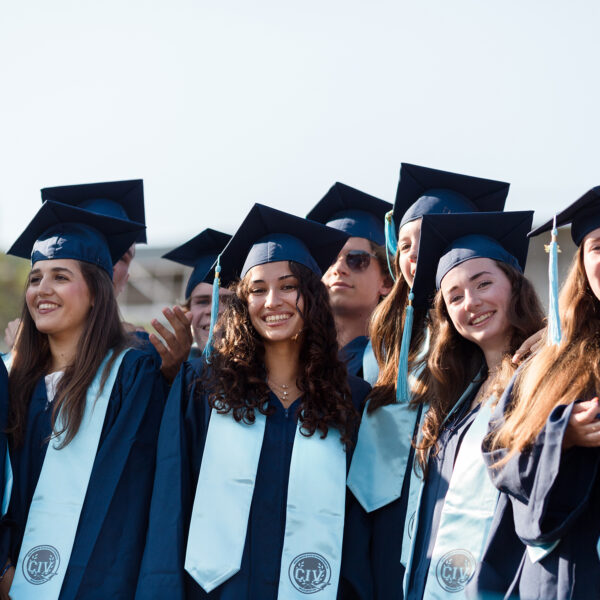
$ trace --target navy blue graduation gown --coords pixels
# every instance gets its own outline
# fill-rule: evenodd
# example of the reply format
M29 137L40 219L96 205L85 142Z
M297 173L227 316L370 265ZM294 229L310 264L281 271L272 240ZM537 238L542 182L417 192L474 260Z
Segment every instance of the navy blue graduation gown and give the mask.
M428 463L428 470L419 510L415 544L413 554L412 567L406 596L407 600L421 600L424 593L429 567L435 544L445 498L449 488L450 481L456 460L464 437L476 417L479 406L469 412L470 405L478 390L477 385L470 396L458 410L456 415L447 422L438 439L438 451L430 456ZM406 517L411 519L412 515Z
M153 495L148 535L136 598L140 600L164 599L183 600L209 599L214 600L275 600L277 596L285 527L287 492L291 456L297 425L296 413L301 399L286 410L272 393L268 402L276 410L267 419L240 571L207 595L184 569L188 531L210 413L206 398L195 397L202 360L184 364L171 389L161 427L158 450L156 478ZM368 550L368 518L351 494L347 493L344 544L339 598L348 599L367 599L372 597ZM359 378L349 378L353 399L359 411L370 386ZM352 562L344 557L346 552L353 557Z
M157 438L166 395L163 380L154 356L138 349L129 349L122 362L109 401L100 440L76 534L72 553L60 594L60 600L84 599L89 600L129 600L133 598L144 545L154 473ZM52 403L48 403L44 378L40 378L30 402L24 445L10 448L14 477L13 496L0 532L5 559L7 555L16 563L23 537L30 505L43 463L51 430Z
M339 352L339 359L346 363L347 369L349 374L363 378L363 358L364 352L370 339L366 336L358 336L345 345Z
M6 430L8 409L8 376L6 368L3 361L0 358L0 498L3 498L3 494L6 481L5 480L5 469L7 446Z
M523 600L542 599L600 599L600 562L596 548L600 532L600 448L573 447L563 453L562 442L572 409L572 405L556 407L550 415L544 428L530 449L514 457L499 470L490 466L506 454L504 450L493 453L484 445L484 454L493 482L502 493L482 563L472 585L477 592L500 592L506 597L519 597ZM559 540L559 544L548 556L536 563L531 562L524 544L536 545L552 543ZM492 418L492 422L501 422L504 413L511 401L512 383L507 389Z
M405 570L401 562L403 535L407 508L411 474L413 467L415 450L411 447L404 476L403 485L400 497L394 501L370 514L372 538L371 545L371 558L374 586L374 597L378 600L403 600L403 581ZM413 439L417 433L422 406L419 406Z

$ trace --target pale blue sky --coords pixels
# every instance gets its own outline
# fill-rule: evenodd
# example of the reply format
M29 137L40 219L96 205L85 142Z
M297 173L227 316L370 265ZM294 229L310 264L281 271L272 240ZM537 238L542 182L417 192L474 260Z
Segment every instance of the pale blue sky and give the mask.
M303 216L336 179L393 202L401 160L512 182L507 209L536 208L538 220L563 207L600 181L599 39L600 3L593 0L548 1L504 0L353 1L347 0L260 1L36 0L17 2L4 1L0 27L0 159L1 163L0 248L6 249L40 206L40 187L128 178L144 178L149 242L162 245L178 244L208 226L232 232L256 200Z

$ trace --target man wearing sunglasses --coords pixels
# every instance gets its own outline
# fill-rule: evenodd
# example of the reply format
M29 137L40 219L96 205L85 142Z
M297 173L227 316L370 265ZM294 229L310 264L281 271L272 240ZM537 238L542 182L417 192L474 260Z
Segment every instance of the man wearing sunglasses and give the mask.
M336 326L340 355L346 362L349 373L363 377L373 384L377 377L377 366L368 340L368 328L371 315L381 298L389 293L392 287L392 282L388 272L385 251L384 221L385 215L392 208L391 204L338 182L334 185L306 217L341 230L351 235L337 258L324 275L323 281L328 290Z

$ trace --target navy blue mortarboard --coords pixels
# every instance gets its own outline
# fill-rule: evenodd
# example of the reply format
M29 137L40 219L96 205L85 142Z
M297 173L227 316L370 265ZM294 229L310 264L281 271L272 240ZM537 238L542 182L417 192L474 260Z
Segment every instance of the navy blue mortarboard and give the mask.
M486 212L503 211L510 183L453 173L406 163L402 163L393 213L393 217L397 233L402 225L425 215L466 212Z
M452 269L462 263L475 258L488 258L504 262L522 272L524 272L528 249L527 233L531 227L534 211L520 211L516 212L496 212L461 214L436 214L423 216L416 271L412 289L415 305L426 307L435 289L439 289L443 277Z
M556 228L571 223L571 236L575 244L579 246L586 235L595 229L600 228L600 185L590 190L564 210L556 215ZM529 235L534 236L544 232L552 230L554 225L554 218L544 224L532 230Z
M384 221L386 213L392 209L391 204L342 183L336 182L325 195L308 214L306 218L325 224L330 227L346 232L352 237L361 237L369 240L376 244L381 245L385 244Z
M207 228L195 237L164 255L162 257L187 266L193 267L193 271L188 280L184 297L189 298L193 290L198 284L203 282L213 284L212 268L218 256L230 240L232 236L212 229Z
M145 216L143 186L143 179L73 185L45 188L41 190L42 201L51 200L79 207L95 213L131 221L145 225ZM132 242L147 243L145 228L140 233L140 238Z
M98 214L83 209L53 201L46 201L30 223L8 251L8 254L31 259L32 265L41 260L62 259L74 259L94 264L102 268L112 277L113 266L138 238L144 226L134 222Z
M242 278L254 266L267 263L287 260L297 262L309 268L319 276L328 269L339 253L349 236L344 232L257 203L252 208L220 256L221 276L226 284L235 280L238 276Z

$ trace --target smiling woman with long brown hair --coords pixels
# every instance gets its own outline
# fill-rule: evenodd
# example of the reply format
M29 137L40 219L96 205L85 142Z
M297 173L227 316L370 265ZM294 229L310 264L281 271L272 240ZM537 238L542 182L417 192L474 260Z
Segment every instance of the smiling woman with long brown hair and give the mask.
M485 447L490 476L502 494L498 513L477 581L478 591L517 595L521 598L591 599L600 597L600 429L598 397L600 390L600 186L591 190L557 216L557 226L572 222L571 235L578 248L560 296L559 310L562 338L546 345L524 365L498 405L493 421L494 427ZM551 221L533 231L534 235L554 228Z
M22 316L22 330L13 349L9 380L10 400L8 424L9 447L14 481L9 508L1 523L0 538L5 573L0 584L1 593L21 598L40 595L45 598L115 598L132 596L142 554L154 466L157 433L164 402L164 389L154 356L138 350L122 328L111 279L113 264L139 235L142 226L48 200L9 252L18 256L31 258L32 266L26 287Z
M219 321L222 336L206 359L185 364L170 393L160 434L159 453L147 544L137 591L139 600L170 597L251 600L271 600L318 592L321 599L372 597L365 518L346 492L346 475L359 417L358 409L370 388L363 380L348 376L338 354L335 325L321 275L348 238L345 233L256 204L223 252L217 265L224 283L232 282L233 296ZM346 543L357 560L349 564L344 548Z

